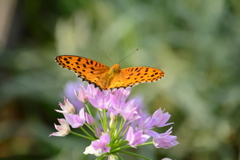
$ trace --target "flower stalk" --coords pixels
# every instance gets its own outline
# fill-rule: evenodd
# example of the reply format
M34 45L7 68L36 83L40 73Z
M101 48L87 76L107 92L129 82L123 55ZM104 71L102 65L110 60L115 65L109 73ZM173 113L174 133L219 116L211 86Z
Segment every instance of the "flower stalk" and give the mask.
M170 114L159 109L151 116L144 114L139 106L141 104L136 104L134 100L126 101L130 93L130 89L120 89L113 91L101 91L90 84L86 87L80 86L78 91L74 91L77 99L82 103L84 107L78 109L71 103L69 99L64 98L64 104L60 103L59 104L62 110L55 110L64 115L65 119L59 119L60 125L54 125L58 132L51 133L50 136L65 136L70 133L83 138L90 140L91 144L85 149L84 154L91 154L95 155L97 160L101 160L107 157L110 160L124 159L118 154L121 153L129 154L149 160L147 158L131 152L123 151L128 148L135 148L146 145L153 145L157 148L170 148L178 144L176 136L171 135L172 127L163 133L158 133L154 131L154 128L165 127L174 123L167 123L170 117ZM83 134L79 134L73 131L74 128L80 128L83 132Z

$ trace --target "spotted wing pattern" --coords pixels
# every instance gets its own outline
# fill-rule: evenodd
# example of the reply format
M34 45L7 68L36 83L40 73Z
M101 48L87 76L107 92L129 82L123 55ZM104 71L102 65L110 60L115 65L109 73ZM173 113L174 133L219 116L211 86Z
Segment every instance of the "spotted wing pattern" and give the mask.
M123 88L132 87L138 84L148 82L154 82L161 79L165 74L164 73L164 72L158 69L149 67L132 67L130 68L126 68L121 70L120 74L112 81L113 83L108 87L111 88Z
M160 79L164 76L164 72L158 69L149 67L136 67L126 68L121 70L118 65L114 65L110 68L107 66L103 64L93 60L87 58L76 56L65 55L61 56L58 56L55 58L56 62L64 68L66 68L75 72L78 76L80 78L84 81L86 81L90 84L94 84L96 88L97 87L98 87L102 90L109 90L123 88L132 87L138 84L148 82L152 82L156 81ZM114 70L117 70L117 72L110 72Z
M102 87L101 81L106 73L108 72L109 68L109 67L103 64L93 60L86 58L77 56L63 55L61 56L57 56L55 59L58 64L64 68L66 68L75 72L79 78L80 78L84 81L86 81L91 84L93 84L101 89Z

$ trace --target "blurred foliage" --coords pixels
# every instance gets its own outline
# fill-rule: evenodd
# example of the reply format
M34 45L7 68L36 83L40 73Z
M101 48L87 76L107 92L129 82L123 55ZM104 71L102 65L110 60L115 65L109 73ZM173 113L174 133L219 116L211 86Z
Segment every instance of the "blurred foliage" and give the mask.
M9 35L7 47L0 52L0 92L1 96L0 107L0 159L41 159L52 160L71 159L75 160L86 159L94 159L93 155L86 158L82 153L89 142L70 135L64 138L52 137L47 136L54 131L53 123L57 123L57 119L60 115L53 111L58 107L58 102L63 100L63 92L65 84L71 80L77 80L73 73L59 67L54 61L55 56L64 54L77 55L93 59L110 66L114 64L101 49L104 48L117 62L139 47L139 51L120 64L124 68L134 66L149 66L162 69L167 75L161 80L151 84L142 84L132 89L131 97L140 96L151 114L160 107L172 115L170 121L174 122L173 129L173 135L177 135L180 144L167 150L157 149L151 146L145 146L133 151L153 159L160 159L166 157L179 160L230 160L239 159L240 141L240 65L240 0L181 0L177 1L167 0L152 0L148 1L138 0L127 1L123 0L87 1L73 0L69 1L63 0L23 0L18 2ZM136 158L125 156L125 159Z

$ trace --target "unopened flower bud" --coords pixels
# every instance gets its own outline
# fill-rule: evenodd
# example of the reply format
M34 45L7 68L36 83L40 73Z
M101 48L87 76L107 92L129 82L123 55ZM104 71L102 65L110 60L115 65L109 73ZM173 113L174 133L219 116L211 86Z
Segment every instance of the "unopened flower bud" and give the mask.
M112 154L108 156L108 160L118 160L118 156L114 155L112 155Z
M111 112L110 115L110 120L109 124L110 128L113 128L115 124L115 122L114 122L116 118L115 114Z
M102 134L102 131L100 129L96 128L95 132L95 136L99 138Z
M90 125L94 124L94 118L90 115L87 113L85 113L86 122Z

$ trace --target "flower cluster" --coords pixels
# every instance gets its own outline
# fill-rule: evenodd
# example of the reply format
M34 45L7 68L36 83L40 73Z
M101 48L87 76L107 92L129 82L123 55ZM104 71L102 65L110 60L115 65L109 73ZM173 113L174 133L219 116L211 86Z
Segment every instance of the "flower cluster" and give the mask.
M112 91L101 91L92 85L85 86L79 86L77 91L73 91L75 94L77 100L83 104L80 108L76 107L66 98L64 98L64 103L58 103L62 110L55 110L64 115L65 119L58 119L60 125L54 125L58 132L51 133L50 136L65 136L70 133L71 133L90 140L91 142L90 146L86 147L84 154L92 154L98 157L97 159L104 159L104 157L108 157L110 159L116 159L121 158L119 153L134 154L130 152L124 151L127 148L136 148L139 146L152 144L157 148L162 148L167 149L178 144L176 136L171 135L172 129L171 127L164 133L158 133L153 130L154 128L167 126L174 123L167 123L170 117L170 113L165 112L161 109L156 110L151 116L145 114L137 103L133 100L126 101L130 93L130 89L120 89ZM71 130L70 127L73 128L81 128L85 135L76 133ZM137 156L142 157L141 155L133 154Z

